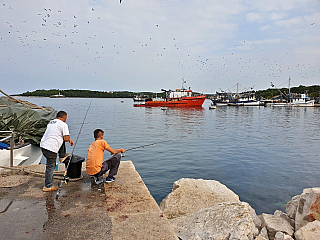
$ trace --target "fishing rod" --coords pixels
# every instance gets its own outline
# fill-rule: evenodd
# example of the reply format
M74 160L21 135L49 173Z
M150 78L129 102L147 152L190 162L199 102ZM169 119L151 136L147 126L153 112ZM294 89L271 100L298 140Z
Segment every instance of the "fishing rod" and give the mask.
M89 106L86 113L80 129L75 143L70 157L68 162L64 173L63 178L60 183L59 186L59 188L56 194L56 197L54 198L58 199L60 194L63 183L67 184L69 181L69 177L67 177L67 171L73 156L74 151L77 143L83 126L89 110L93 99L91 99Z
M153 145L162 143L172 141L174 140L164 140L166 141L162 141L148 144L136 147L135 147L125 150L128 151L140 148L144 148L144 147ZM125 155L123 152L122 157L125 157Z

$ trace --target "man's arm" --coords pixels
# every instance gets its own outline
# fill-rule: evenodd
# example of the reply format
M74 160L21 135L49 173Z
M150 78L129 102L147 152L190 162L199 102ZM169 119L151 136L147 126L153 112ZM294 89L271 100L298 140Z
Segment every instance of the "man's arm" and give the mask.
M65 135L64 137L63 135L63 138L65 142L69 142L72 147L74 145L74 143L71 139L69 135Z
M109 146L109 147L105 149L110 152L112 154L121 153L119 152L123 153L127 151L126 150L122 148L118 149L113 149L113 148Z

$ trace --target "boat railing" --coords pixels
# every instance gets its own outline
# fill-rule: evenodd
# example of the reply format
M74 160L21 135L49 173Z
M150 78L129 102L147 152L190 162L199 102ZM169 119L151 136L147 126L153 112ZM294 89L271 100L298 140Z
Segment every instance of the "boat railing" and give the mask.
M12 131L0 131L0 133L9 133L10 135L2 139L0 139L0 142L3 142L9 139L10 139L10 167L13 167L13 157L14 141L14 132Z

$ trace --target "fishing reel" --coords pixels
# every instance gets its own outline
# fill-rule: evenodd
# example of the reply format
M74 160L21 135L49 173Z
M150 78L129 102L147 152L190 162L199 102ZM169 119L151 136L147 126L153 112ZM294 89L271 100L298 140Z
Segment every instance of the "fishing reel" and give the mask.
M66 176L63 181L64 181L65 184L68 184L70 180L70 178Z

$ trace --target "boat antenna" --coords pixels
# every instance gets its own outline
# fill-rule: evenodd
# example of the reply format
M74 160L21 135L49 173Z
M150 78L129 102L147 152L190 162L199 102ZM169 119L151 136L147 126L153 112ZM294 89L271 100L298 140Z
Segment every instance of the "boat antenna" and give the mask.
M91 99L90 103L84 118L80 129L75 143L70 157L68 162L64 173L63 178L60 183L59 186L59 188L56 194L56 197L54 198L58 199L60 194L63 183L67 184L69 181L69 177L67 177L67 174L68 168L72 159L74 151L80 135L82 129L86 118L91 105L93 99Z

